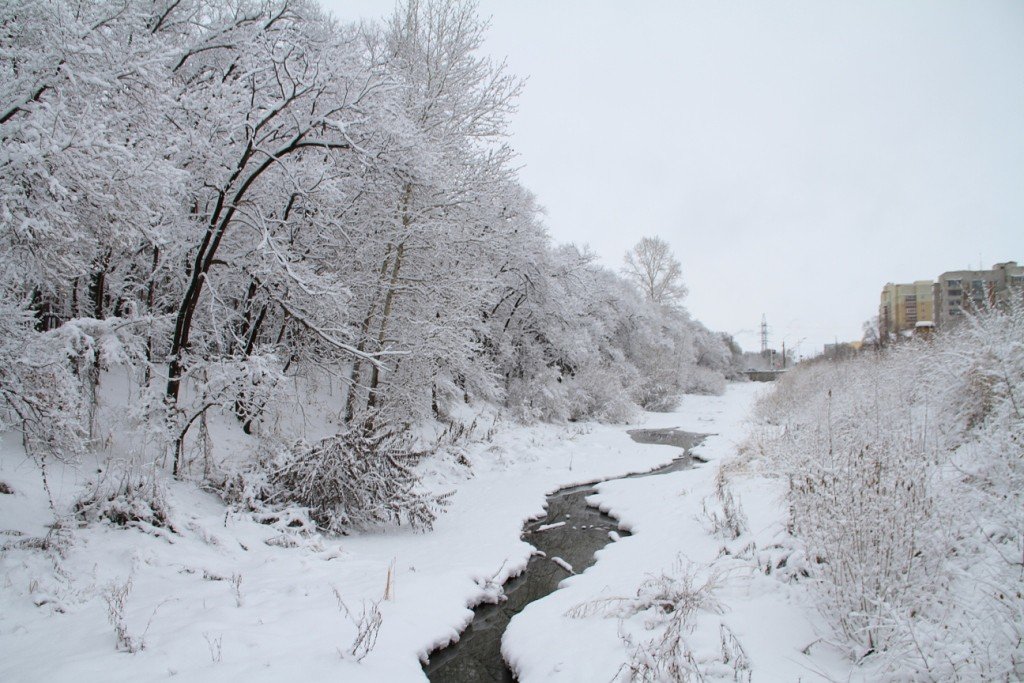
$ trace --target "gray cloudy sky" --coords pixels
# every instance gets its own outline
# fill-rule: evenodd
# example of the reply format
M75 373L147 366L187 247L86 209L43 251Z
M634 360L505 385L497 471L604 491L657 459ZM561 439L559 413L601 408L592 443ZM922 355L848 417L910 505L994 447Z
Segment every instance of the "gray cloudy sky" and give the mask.
M812 354L827 342L860 339L862 322L876 314L880 290L886 282L932 279L944 271L1024 258L1024 1L930 1L644 2L564 0L482 1L479 10L492 21L487 50L529 81L512 126L523 181L548 209L547 224L555 241L589 244L605 265L619 269L623 253L644 235L657 235L671 243L690 289L686 307L712 329L733 333L746 350L757 350L760 316L767 315L772 342ZM341 19L383 17L394 7L390 0L325 0L324 4Z

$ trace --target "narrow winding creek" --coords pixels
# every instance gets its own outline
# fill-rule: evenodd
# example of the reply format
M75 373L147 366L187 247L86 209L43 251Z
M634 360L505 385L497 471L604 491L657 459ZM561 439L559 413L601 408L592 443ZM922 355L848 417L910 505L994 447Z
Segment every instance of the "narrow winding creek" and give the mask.
M582 572L596 562L595 553L618 536L623 537L630 534L619 529L616 520L586 503L586 498L594 493L598 482L563 488L548 496L545 517L525 523L522 538L538 549L524 572L503 585L507 600L498 604L482 604L474 609L474 618L456 643L430 653L429 663L423 668L431 682L513 681L513 677L503 661L500 650L502 635L511 618L529 604L556 590L559 583L569 575ZM673 429L653 429L627 432L637 443L671 445L685 450L670 463L649 472L627 475L622 479L653 476L681 470L692 466L689 450L701 442L706 436Z

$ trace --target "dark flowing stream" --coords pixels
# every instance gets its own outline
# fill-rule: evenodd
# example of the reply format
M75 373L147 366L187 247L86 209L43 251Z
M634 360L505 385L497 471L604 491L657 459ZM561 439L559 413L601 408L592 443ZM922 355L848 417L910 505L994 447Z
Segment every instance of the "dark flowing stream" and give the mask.
M562 580L574 573L581 573L596 562L595 552L613 540L613 535L624 537L630 533L619 529L616 520L586 503L586 498L595 492L598 482L563 488L548 496L545 517L525 523L521 537L539 550L529 561L525 571L504 584L505 601L497 604L481 604L474 609L474 618L455 643L431 652L424 670L431 682L470 683L480 681L514 681L500 653L501 638L510 620L528 604L553 592ZM689 451L707 436L673 429L629 430L630 437L637 443L671 445L685 450L670 463L652 471L615 478L622 479L653 476L686 469L693 463Z

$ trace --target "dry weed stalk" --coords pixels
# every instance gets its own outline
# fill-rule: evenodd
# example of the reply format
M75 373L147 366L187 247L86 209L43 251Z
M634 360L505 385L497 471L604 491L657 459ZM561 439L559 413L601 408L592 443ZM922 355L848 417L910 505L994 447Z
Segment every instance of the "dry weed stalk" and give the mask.
M352 623L356 628L356 634L350 646L344 651L338 648L339 655L343 657L347 654L360 662L374 649L383 620L380 608L380 601L363 602L361 611L358 616L354 615L343 599L337 587L332 587L339 609Z

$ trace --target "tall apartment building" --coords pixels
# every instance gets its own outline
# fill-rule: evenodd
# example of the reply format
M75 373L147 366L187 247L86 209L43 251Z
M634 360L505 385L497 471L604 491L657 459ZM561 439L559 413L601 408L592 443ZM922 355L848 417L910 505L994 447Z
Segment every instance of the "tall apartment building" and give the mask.
M955 323L965 311L976 310L989 306L1003 305L1014 292L1024 295L1024 267L1018 266L1016 262L996 263L991 270L970 270L952 271L941 274L934 286L933 298L935 303L936 319L936 327L943 328Z
M920 280L913 283L901 284L887 283L882 290L879 311L879 330L892 334L915 330L919 323L930 323L934 321L933 297L934 293L933 282L929 280Z

